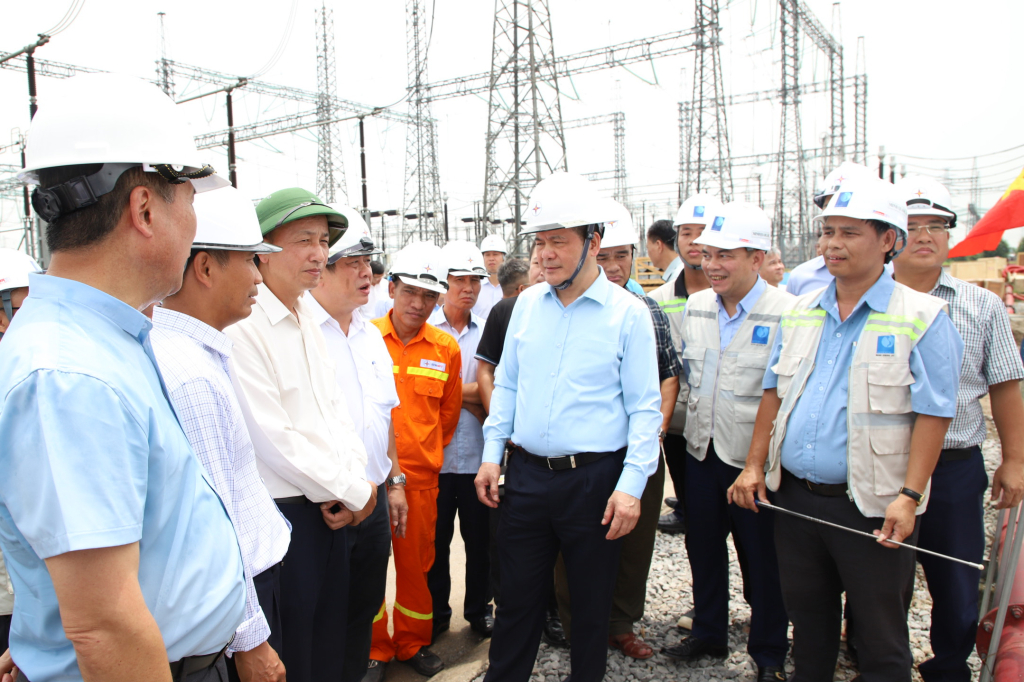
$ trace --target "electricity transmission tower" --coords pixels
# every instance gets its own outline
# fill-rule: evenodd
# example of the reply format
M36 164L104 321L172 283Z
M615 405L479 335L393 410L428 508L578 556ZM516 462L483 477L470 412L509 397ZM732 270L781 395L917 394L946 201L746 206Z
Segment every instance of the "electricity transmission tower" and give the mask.
M174 85L171 72L167 58L167 48L166 41L165 24L164 24L166 13L162 12L158 12L160 28L160 43L161 57L158 62L156 72L157 72L159 85L164 94L173 99L174 95Z
M865 56L864 51L865 47L864 36L859 36L857 40L856 67L856 73L854 77L854 138L853 161L863 164L867 164L866 118L867 96L867 77L865 67Z
M511 212L517 238L519 233L521 216L531 189L545 176L556 170L566 168L565 139L561 113L551 20L547 0L496 0L489 92L488 127L486 142L486 172L482 219L503 218ZM506 130L511 132L512 149L511 158L499 148L499 141L505 137Z
M729 144L724 87L719 49L721 44L718 0L696 0L695 10L694 72L691 101L680 103L681 151L680 201L696 192L706 192L718 196L724 201L730 201L734 192Z
M333 26L333 11L322 4L321 8L316 10L317 54L317 100L316 113L318 123L318 151L316 193L324 201L330 203L337 201L348 203L348 196L340 133L337 122L331 122L338 118L334 98L337 88L335 49Z
M781 125L779 142L775 216L773 224L773 242L779 245L786 260L805 261L805 234L808 229L807 174L804 160L799 107L800 101L799 83L800 47L799 36L800 0L781 0L780 25L782 58L781 63L782 78L781 95Z
M414 220L413 230L419 239L436 240L439 244L443 239L443 210L441 198L436 133L436 123L431 114L430 86L427 80L427 61L432 25L428 29L423 0L407 0L406 13L407 26L409 83L409 113L413 120L407 131L407 145L403 208L403 213L409 221Z

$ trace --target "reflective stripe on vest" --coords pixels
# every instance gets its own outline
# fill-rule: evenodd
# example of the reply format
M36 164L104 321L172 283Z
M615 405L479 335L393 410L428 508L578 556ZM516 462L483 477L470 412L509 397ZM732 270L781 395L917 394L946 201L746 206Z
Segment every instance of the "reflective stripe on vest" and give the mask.
M684 312L688 298L675 298L659 303L659 304L666 313L680 313Z
M436 370L418 367L410 367L405 371L409 375L425 376L438 379L446 382L450 375L446 372L443 372ZM400 374L400 367L396 365L393 368L393 374Z

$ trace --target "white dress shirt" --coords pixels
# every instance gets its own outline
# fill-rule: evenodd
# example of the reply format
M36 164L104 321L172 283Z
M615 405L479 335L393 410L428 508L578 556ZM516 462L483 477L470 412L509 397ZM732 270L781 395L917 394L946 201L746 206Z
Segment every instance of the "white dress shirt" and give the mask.
M481 290L476 303L472 310L473 313L484 320L486 320L491 309L499 301L503 299L503 293L500 285L491 284L489 278L484 278L481 283Z
M258 600L252 578L283 560L290 542L290 527L274 503L258 473L253 446L231 382L229 364L233 344L225 334L191 316L158 307L153 312L154 327L150 338L169 396L188 439L222 501L233 524L241 550L246 590L245 619L238 629L228 651L249 651L270 637L270 628Z
M481 463L484 443L482 425L476 416L463 407L456 430L448 446L444 447L444 462L440 473L477 474ZM486 321L471 311L469 324L459 333L448 321L443 308L435 309L428 319L428 323L449 334L458 342L461 351L463 384L475 382L478 363L476 353Z
M390 354L378 328L369 322L360 308L354 311L347 336L338 323L313 296L303 297L308 304L314 323L320 327L325 339L329 356L337 365L335 375L337 383L345 395L347 407L357 432L361 437L367 453L366 479L379 487L390 475L392 463L388 456L389 434L391 410L399 404Z
M296 302L297 319L265 284L260 284L256 303L249 317L225 330L236 344L232 362L234 383L256 451L258 468L273 498L284 498L304 495L313 502L340 501L351 510L361 510L369 500L371 489L365 478L367 456L362 441L357 435L342 394L334 378L335 366L329 358L323 334L312 319L307 295Z

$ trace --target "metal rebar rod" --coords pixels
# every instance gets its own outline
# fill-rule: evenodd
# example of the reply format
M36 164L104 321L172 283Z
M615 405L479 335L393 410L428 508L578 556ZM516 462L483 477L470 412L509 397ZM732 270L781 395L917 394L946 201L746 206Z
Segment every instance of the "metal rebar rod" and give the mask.
M1007 509L1002 509L998 516L992 545L990 549L988 565L986 572L985 585L980 607L978 620L980 622L987 613L992 594L992 585L995 578L996 568L999 563L999 549L1001 541L1001 530L1006 519Z
M869 538L877 542L878 536L862 531L799 513L768 503L756 500L758 506L806 520L838 529ZM885 540L895 545L966 565L981 570L985 568L983 564L975 563L908 544L890 540Z
M1007 562L999 562L1005 565L1005 573L1001 564L1000 568L1001 588L999 594L997 613L988 650L980 677L981 682L987 682L993 678L998 650L1008 608L1022 543L1024 539L1024 524L1021 519L1021 505L1017 506L1010 515L1013 520L1013 539L1011 544L1007 544L1004 537L1004 553L1008 546L1011 552ZM1009 524L1007 529L1009 533Z

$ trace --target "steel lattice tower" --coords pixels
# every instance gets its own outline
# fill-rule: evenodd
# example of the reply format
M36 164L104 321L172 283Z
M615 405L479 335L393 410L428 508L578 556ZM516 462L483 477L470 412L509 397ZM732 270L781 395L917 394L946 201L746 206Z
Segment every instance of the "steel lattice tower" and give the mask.
M867 164L866 117L867 91L867 77L865 69L864 36L859 36L857 41L856 72L854 79L854 138L853 161L863 164Z
M806 185L807 175L804 160L800 118L799 67L800 63L799 44L799 0L781 0L780 24L782 53L781 124L779 143L776 198L773 243L778 244L786 260L802 261L807 259L806 248L813 240L805 239L809 232L808 218L809 214Z
M318 123L318 150L316 191L321 200L329 203L337 201L347 203L348 199L340 133L337 123L327 123L337 118L335 99L337 86L333 24L333 12L324 5L316 11L317 55L317 99L316 114Z
M615 161L615 182L613 198L628 208L629 204L625 154L625 113L616 111L613 115L613 126Z
M488 221L511 218L518 238L521 217L531 190L542 178L556 170L566 168L565 139L560 104L551 20L547 0L496 0L489 91L489 116L486 143L486 171L482 217Z
M681 200L697 192L706 192L718 196L724 201L730 201L734 191L726 112L724 85L719 48L721 44L718 0L697 0L695 6L694 74L691 101L680 105L680 125L685 147L681 154Z
M406 12L408 49L409 89L409 112L413 120L407 130L407 147L403 207L403 214L415 217L410 229L403 232L403 243L411 232L421 239L432 240L443 243L443 209L441 199L437 147L436 124L431 114L430 87L427 78L427 54L429 46L428 32L433 28L427 25L423 0L407 0Z

